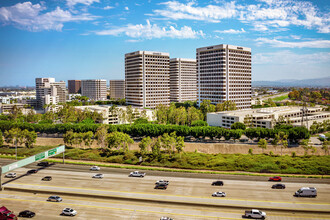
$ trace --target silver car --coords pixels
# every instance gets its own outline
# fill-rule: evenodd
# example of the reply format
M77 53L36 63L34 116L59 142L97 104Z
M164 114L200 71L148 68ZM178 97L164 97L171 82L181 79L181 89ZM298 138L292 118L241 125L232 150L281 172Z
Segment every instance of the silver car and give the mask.
M15 178L17 176L16 173L8 173L4 176L7 178Z
M94 166L89 169L92 171L99 171L100 169L100 167L96 166Z
M63 209L61 214L64 215L71 216L75 216L77 213L78 212L71 208L65 208Z
M224 192L218 191L220 192L216 192L211 195L214 197L226 197L226 193Z
M57 202L61 202L62 200L62 198L58 196L51 196L46 200L48 201Z
M91 178L99 178L101 179L105 176L102 174L96 174Z

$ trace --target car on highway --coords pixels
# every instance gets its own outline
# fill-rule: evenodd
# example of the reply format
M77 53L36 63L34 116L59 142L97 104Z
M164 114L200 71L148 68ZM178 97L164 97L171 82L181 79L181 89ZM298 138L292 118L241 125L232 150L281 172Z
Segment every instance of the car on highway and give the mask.
M48 201L57 202L61 202L62 200L62 198L58 196L51 196L46 200Z
M167 217L161 217L160 220L175 220L173 218Z
M266 217L266 213L258 210L257 209L253 209L250 211L245 211L245 214L241 217L246 218L261 219L265 219Z
M164 184L168 185L169 183L169 181L165 180L158 180L158 182L157 180L155 184Z
M37 169L33 169L26 172L28 173L26 174L30 174L37 173L39 171Z
M50 176L46 176L42 178L42 181L51 181L52 179L52 177Z
M215 186L223 186L224 185L223 181L218 180L218 181L211 182L213 183L210 185Z
M95 176L94 174L92 178L97 178L101 179L105 176L102 174L95 174Z
M282 181L282 178L279 176L273 176L275 177L271 177L267 180L270 181L278 181L278 182Z
M218 191L220 192L215 192L211 195L214 197L226 197L226 193L224 192Z
M131 172L129 175L129 177L144 177L146 173L144 173L137 171L133 171L135 172Z
M166 191L168 184L164 183L158 183L160 184L156 184L154 189L165 189Z
M317 197L317 189L314 187L303 187L301 188L295 192L294 196L299 197Z
M8 173L4 176L7 178L15 178L17 176L16 173Z
M43 162L40 162L36 165L39 166L48 167L49 166L49 162L41 161Z
M274 189L284 189L287 187L283 184L274 184L274 186L273 184L271 188Z
M62 211L61 215L62 213L62 215L73 216L77 215L77 211L71 208L64 208Z
M101 168L97 166L93 166L89 169L92 171L99 171L100 169Z
M31 211L27 210L23 211L21 211L18 216L19 217L24 217L31 218L35 216L35 213Z

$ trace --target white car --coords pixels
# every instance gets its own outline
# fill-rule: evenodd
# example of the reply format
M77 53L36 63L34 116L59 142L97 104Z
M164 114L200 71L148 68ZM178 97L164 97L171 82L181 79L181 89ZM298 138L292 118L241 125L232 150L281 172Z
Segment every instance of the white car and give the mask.
M165 180L159 180L154 184L164 184L168 185L169 183L169 181Z
M161 217L160 220L175 220L169 217Z
M15 178L17 176L16 173L8 173L4 176L7 178Z
M91 178L99 178L101 179L105 176L102 174L96 174Z
M62 215L73 216L75 216L77 213L78 212L71 208L64 208L62 211Z
M129 177L144 177L145 175L146 174L138 171L133 171L135 172L131 172L129 175Z
M224 192L218 191L220 192L216 192L211 195L214 197L226 197L226 193Z
M96 166L94 166L89 169L92 171L99 171L100 169L100 167Z
M57 202L61 202L62 200L62 198L58 196L51 196L46 200L48 201Z

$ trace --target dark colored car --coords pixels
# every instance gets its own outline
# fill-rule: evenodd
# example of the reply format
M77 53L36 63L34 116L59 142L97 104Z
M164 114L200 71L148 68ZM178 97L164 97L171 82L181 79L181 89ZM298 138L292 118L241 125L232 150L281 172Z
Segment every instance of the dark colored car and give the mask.
M210 185L215 186L223 186L224 185L223 181L215 181Z
M51 181L52 179L52 177L50 176L46 176L42 178L42 181Z
M18 216L21 217L26 217L31 218L35 216L35 213L31 211L27 210L23 211L21 211Z
M285 189L285 185L283 184L275 184L270 188L275 189Z
M157 184L155 185L155 189L167 189L167 184L161 183L163 184Z
M39 171L37 169L33 169L31 171L30 169L27 173L29 174L36 173Z
M44 162L40 162L36 165L39 166L41 166L46 167L50 165L48 164L50 163L46 162L42 161Z
M278 182L282 180L280 176L273 176L275 177L270 177L268 181L278 181Z

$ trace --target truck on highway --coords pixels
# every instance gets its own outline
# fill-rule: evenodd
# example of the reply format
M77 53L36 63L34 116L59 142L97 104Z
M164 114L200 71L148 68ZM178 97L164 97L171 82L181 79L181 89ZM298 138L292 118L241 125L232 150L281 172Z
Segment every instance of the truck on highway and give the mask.
M253 209L250 211L245 211L245 215L241 216L244 218L262 219L265 219L266 217L266 213L258 210L257 209Z
M316 197L317 195L317 189L314 187L303 187L301 188L297 191L295 192L294 196L299 197Z
M144 173L137 171L133 171L135 172L131 172L129 175L129 177L144 177L146 173Z
M3 205L0 209L0 220L17 220L17 216L14 214L13 213L13 212L9 210L4 206Z

